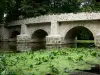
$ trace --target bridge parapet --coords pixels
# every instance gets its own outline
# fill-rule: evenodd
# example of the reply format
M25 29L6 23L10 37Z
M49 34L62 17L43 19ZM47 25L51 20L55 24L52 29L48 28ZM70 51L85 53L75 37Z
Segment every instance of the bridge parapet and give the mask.
M77 14L73 13L66 13L62 14L64 13L60 14L56 14L50 15L39 16L35 18L34 17L21 20L19 20L12 22L8 23L8 26L20 25L25 24L40 23L50 22L54 20L55 20L59 22L66 21L73 21L86 20L100 20L100 13L99 12L97 13L91 12L93 13L85 12L87 13L84 12L82 13L75 13Z
M64 13L66 14L56 15L58 16L57 20L60 21L74 21L87 20L96 20L100 19L100 13L90 13L86 12L88 13L76 13L78 14L70 13L68 14Z

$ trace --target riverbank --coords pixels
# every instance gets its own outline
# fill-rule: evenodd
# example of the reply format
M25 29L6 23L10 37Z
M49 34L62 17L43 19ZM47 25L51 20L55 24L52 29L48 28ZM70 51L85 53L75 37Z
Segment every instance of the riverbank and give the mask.
M5 63L1 63L7 68L5 69L3 69L1 73L3 72L3 73L7 72L5 73L10 73L10 75L66 75L70 74L74 72L82 71L86 70L87 71L91 70L91 68L95 67L96 64L99 64L100 66L100 50L95 49L79 48L65 48L61 49L57 49L43 50L31 52L27 52L15 53L14 52L8 53L1 53L2 56L4 61L1 61Z

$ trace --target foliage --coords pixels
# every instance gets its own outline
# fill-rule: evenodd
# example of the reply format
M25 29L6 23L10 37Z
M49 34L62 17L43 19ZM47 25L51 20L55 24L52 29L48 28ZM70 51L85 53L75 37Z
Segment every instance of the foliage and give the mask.
M80 9L79 8L80 3L76 0L72 1L74 0L58 0L60 1L56 0L45 0L41 1L43 0L37 0L39 1L35 0L34 1L32 0L22 0L21 5L21 10L23 13L21 14L25 17L33 17L43 15L49 13L49 14L52 13L61 13L68 12L66 13L70 12L68 13L72 12L76 12Z
M7 15L6 19L7 23L9 21L20 19L21 19L29 17L34 17L47 14L56 13L68 13L75 12L73 13L82 12L93 12L93 11L95 12L100 11L100 2L96 2L95 0L0 0L0 22L1 22L5 20L4 17L4 13L8 14Z
M11 11L15 4L15 1L13 0L0 0L0 21L1 23L4 19L4 12L6 14L10 11Z
M7 75L8 74L8 70L6 66L6 62L5 55L1 55L0 58L0 75Z
M68 13L73 12L77 12L81 9L79 7L81 2L80 2L77 0L72 1L74 0L58 0L60 1L56 0L33 0L35 1L31 0L22 0L18 1L20 0L15 0L15 2L16 2L14 7L10 10L8 10L6 21L10 21L18 19L20 19L20 16L22 16L22 18L33 17L34 17L47 14L56 13Z
M96 2L96 0L83 0L84 5L81 7L82 12L96 12L100 11L100 2Z
M43 4L41 0L40 1L34 0L35 1L31 0L22 0L21 4L21 8L22 14L24 17L31 17L35 16L33 17L43 15L47 13L46 6L44 5Z
M77 37L77 39L82 40L93 40L94 38L91 32L92 31L88 31L90 30L83 28L85 29L82 29L78 32Z
M23 0L14 0L15 2L15 3L11 10L9 10L7 14L6 21L7 22L19 19L19 17L21 14L20 7L21 9L21 1Z
M79 71L80 70L90 70L93 66L94 68L95 64L100 64L100 50L93 49L79 48L78 49L74 48L62 48L64 49L55 50L57 49L47 50L46 51L44 50L32 52L15 53L7 53L3 54L5 55L5 64L6 62L5 68L6 66L8 70L7 72L11 74L9 75L44 75L49 74L54 75L52 74L57 75L66 75L73 72L77 70ZM2 72L4 70L3 68Z

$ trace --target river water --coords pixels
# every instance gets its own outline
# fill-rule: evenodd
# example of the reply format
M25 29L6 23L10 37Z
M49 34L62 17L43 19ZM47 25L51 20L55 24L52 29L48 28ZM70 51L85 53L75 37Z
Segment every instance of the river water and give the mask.
M10 42L0 42L0 52L5 51L26 51L33 50L33 51L42 49L46 49L57 48L69 47L73 48L71 47L77 48L81 47L85 47L89 48L94 47L94 44L92 43L80 43L74 44L60 45L52 45L54 46L50 45L48 46L44 43L43 42L39 43L24 43Z

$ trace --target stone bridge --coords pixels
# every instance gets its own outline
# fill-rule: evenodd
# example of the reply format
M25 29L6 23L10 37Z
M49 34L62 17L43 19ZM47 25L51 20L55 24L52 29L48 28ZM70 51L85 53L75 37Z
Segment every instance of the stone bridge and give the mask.
M100 28L99 30L100 26L100 13L76 13L78 14L72 13L65 14L67 13L63 14L59 14L47 15L41 16L34 18L29 18L21 20L14 21L9 23L8 24L6 28L5 27L1 25L0 29L1 31L1 35L3 36L3 40L10 41L14 41L16 40L18 42L40 42L45 41L47 45L56 44L64 44L71 43L75 42L76 34L76 33L80 31L78 30L85 29L89 30L92 34L94 38L95 45L99 47L100 45Z

